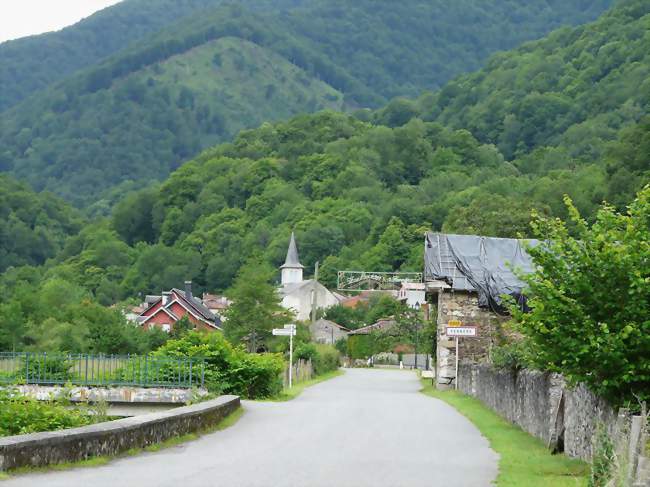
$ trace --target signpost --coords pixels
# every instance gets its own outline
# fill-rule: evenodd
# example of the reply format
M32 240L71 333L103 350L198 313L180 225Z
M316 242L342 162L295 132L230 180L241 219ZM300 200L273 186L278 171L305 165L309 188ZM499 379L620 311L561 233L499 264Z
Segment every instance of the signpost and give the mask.
M477 326L463 326L459 320L449 320L448 325L446 328L446 335L450 337L455 337L455 389L458 389L458 379L459 357L459 337L477 337Z
M287 324L289 325L284 325L284 329L276 328L271 331L274 336L289 336L290 345L290 349L289 351L290 355L289 380L289 388L293 387L292 386L292 362L293 342L293 338L296 334L296 324Z

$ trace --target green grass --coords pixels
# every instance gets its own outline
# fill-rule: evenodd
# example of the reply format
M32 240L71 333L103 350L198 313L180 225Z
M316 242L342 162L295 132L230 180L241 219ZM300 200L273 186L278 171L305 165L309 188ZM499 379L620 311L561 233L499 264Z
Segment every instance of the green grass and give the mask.
M289 401L300 395L305 389L324 381L337 377L344 374L343 370L339 369L321 375L307 381L305 381L295 385L291 388L286 388L277 396L267 399L269 401L278 402Z
M135 456L144 452L156 452L164 449L171 448L190 441L194 441L204 435L223 430L234 425L240 419L244 412L243 408L240 407L225 418L216 425L197 432L171 438L156 444L149 445L143 448L133 448L114 456L99 456L75 462L68 462L50 465L42 467L23 467L7 472L0 472L0 481L9 479L15 476L41 472L68 470L70 469L98 467L107 464L111 461L120 458Z
M469 419L489 441L492 449L500 455L499 471L496 483L497 487L565 487L586 486L590 468L585 462L571 459L561 454L552 454L541 441L504 419L474 398L455 391L438 391L431 384L431 380L422 380L423 387L422 393L448 403Z

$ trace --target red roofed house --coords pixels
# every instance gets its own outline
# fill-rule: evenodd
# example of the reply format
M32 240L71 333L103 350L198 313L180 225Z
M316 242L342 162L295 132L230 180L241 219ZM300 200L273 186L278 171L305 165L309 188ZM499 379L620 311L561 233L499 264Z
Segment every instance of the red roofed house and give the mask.
M191 285L191 281L185 281L185 291L174 288L167 292L163 292L162 296L150 303L148 308L143 311L136 319L138 323L147 329L156 326L168 332L172 330L175 323L185 316L187 316L190 322L194 324L197 329L213 331L217 330L222 331L220 319L216 316L197 298L192 296Z

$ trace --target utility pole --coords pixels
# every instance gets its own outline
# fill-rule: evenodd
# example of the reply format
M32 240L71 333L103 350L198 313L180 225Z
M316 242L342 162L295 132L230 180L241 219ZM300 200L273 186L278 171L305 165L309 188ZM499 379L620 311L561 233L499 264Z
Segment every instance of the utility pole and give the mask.
M317 302L317 285L318 281L319 263L317 260L315 264L315 269L312 288L312 297L311 322L313 326L316 322Z

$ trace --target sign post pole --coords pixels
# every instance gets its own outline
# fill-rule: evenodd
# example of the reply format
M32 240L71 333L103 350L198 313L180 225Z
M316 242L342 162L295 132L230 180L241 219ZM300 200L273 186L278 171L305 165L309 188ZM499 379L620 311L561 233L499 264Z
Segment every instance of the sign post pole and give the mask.
M293 343L293 334L290 334L290 360L289 379L289 388L292 388L292 370L293 366L292 363Z
M459 338L457 335L455 338L455 388L457 391L458 387L458 380L459 358Z
M459 361L459 337L477 337L477 326L464 326L459 320L450 320L446 329L446 336L455 338L455 389L458 390Z
M292 388L293 376L293 336L296 335L296 324L285 325L282 329L272 329L272 335L277 336L289 336L290 343L289 352L289 388Z

